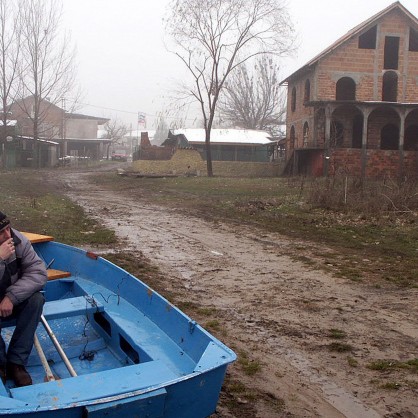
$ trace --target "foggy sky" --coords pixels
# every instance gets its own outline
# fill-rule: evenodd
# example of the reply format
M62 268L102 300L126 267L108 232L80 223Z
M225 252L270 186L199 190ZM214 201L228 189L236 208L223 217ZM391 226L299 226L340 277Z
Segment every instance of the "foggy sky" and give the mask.
M172 97L173 86L187 74L184 66L177 57L165 49L163 19L169 0L64 0L63 27L71 33L71 38L77 49L78 77L83 93L82 104L78 112L101 117L115 118L137 130L137 113L142 112L147 115L147 129L154 129L155 115L173 106ZM393 0L288 0L288 7L295 26L299 48L296 57L281 60L281 73L279 78L283 79L319 53L352 28L391 4ZM418 17L418 0L405 0L401 2L412 14ZM188 118L188 123L192 123L195 117L192 113Z

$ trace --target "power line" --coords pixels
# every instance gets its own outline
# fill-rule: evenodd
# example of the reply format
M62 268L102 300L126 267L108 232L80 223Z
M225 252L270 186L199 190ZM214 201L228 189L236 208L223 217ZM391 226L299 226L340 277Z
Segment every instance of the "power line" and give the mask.
M69 98L70 99L65 99L70 101L73 103L91 107L101 109L117 112L121 113L125 113L134 115L138 115L138 113L140 113L144 114L148 117L158 118L160 116L158 115L152 114L145 112L141 112L143 111L136 112L125 110L117 109L101 106L91 104L87 103L83 103ZM179 118L172 116L164 115L165 120L166 119L170 119L174 120ZM180 118L180 119L192 121L196 121L196 118Z

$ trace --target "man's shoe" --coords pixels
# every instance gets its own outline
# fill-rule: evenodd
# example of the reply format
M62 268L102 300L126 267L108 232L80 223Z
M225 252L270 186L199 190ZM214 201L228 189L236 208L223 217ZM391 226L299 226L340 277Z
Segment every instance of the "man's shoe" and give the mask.
M8 363L7 367L7 371L8 377L13 379L17 387L32 385L32 380L29 374L23 365L16 364L12 363Z
M4 385L6 382L6 367L4 366L0 366L0 378Z

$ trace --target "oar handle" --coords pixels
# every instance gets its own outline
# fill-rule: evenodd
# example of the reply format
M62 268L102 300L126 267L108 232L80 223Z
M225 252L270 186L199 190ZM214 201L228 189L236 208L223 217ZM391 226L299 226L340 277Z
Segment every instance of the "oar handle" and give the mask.
M47 381L53 381L56 379L55 378L50 367L45 355L38 338L36 334L34 336L34 345L46 374L46 377Z
M77 376L77 374L71 364L69 360L61 346L52 330L46 320L44 316L45 315L41 315L41 321L45 329L54 345L66 366L71 376L73 377Z

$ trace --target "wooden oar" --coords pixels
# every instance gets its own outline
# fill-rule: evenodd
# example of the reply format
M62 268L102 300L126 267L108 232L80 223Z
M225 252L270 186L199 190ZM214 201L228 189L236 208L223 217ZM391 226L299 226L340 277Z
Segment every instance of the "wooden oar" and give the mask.
M44 315L41 315L41 321L45 329L54 345L65 364L71 376L73 377L77 376L77 375L69 360L57 339L45 318Z
M41 361L41 362L46 374L45 380L48 381L52 381L56 380L49 365L45 355L38 338L36 334L35 333L34 340L34 345Z

